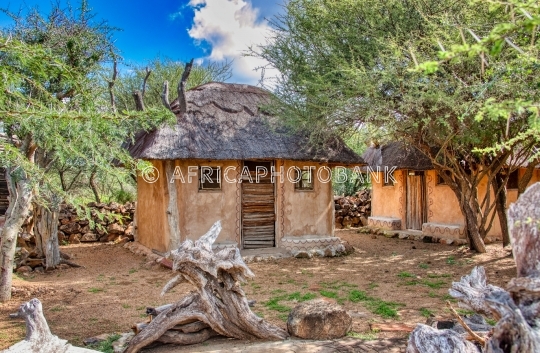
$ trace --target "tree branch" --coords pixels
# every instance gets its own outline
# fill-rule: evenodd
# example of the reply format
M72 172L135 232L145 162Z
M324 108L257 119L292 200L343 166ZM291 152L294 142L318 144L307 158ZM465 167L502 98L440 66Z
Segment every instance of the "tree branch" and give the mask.
M191 61L186 64L185 68L180 81L177 88L178 95L179 109L179 113L180 115L186 112L187 110L187 103L185 95L185 89L187 81L191 71L194 59L191 60Z

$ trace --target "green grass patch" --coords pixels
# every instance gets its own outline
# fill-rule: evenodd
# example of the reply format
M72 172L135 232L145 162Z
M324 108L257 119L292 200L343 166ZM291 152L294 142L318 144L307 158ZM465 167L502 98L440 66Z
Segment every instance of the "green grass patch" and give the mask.
M430 278L448 278L452 276L449 274L427 274L427 277Z
M415 275L409 272L403 271L401 272L397 275L400 278L411 278L416 277Z
M455 260L454 256L450 256L446 259L446 263L449 265L453 265L456 264L456 260Z
M429 297L432 298L436 298L438 296L437 293L433 292L435 291L430 291L428 294Z
M494 326L496 325L497 321L495 319L489 318L485 318L486 321L489 325Z
M320 290L320 292L319 293L324 297L337 299L338 297L338 293L336 291L324 290Z
M420 265L419 263L419 268L426 269L430 268L429 267L429 265L425 263L421 263Z
M319 285L325 288L325 289L329 289L338 290L346 288L355 288L358 286L344 281L341 282L336 280L337 281L327 282L319 282Z
M280 304L279 302L286 299L288 297L285 295L281 295L283 296L279 296L271 298L265 303L265 305L268 309L273 310L280 312L288 312L292 309L290 307Z
M374 282L372 282L368 285L369 289L373 289L377 287L378 287L380 286L376 283Z
M65 308L65 307L61 305L59 305L52 307L50 310L50 311L57 312L63 311Z
M138 270L134 268L132 268L129 270L129 274L132 274L138 272Z
M441 298L446 301L454 302L454 303L458 301L458 300L453 297L449 294L446 294Z
M302 302L310 300L316 298L316 294L312 293L307 293L303 295L299 292L294 292L287 297L288 300L295 300L299 302Z
M287 322L289 314L278 314L278 318L285 322Z
M91 287L93 288L88 289L88 292L95 293L101 292L105 291L101 288Z
M426 308L420 308L419 310L422 316L426 317L427 318L434 314L434 312Z
M416 280L409 280L411 281L406 281L405 280L404 285L409 286L413 286L419 284L420 282Z
M282 289L278 289L271 291L271 294L275 295L283 293L287 292L286 291Z
M264 318L264 314L260 312L255 312L256 315L261 318Z
M444 285L446 285L446 282L441 280L435 281L424 280L423 279L422 284L427 286L430 288L435 289L439 289Z
M122 304L122 306L124 309L128 309L132 307L128 304Z
M352 331L347 333L347 336L359 339L369 341L371 340L375 340L379 337L378 336L376 331L372 331L360 333L354 332Z
M90 348L101 352L108 353L114 353L114 348L113 350L112 344L121 337L121 336L117 334L113 334L108 337L107 340L98 343L94 345L89 345Z
M474 311L466 309L456 309L456 312L459 314L463 316L466 315L474 315L475 313Z
M389 302L376 298L369 296L363 291L353 290L349 292L348 298L350 302L361 302L372 312L385 318L397 318L398 316L396 309L401 306L405 305L401 303Z

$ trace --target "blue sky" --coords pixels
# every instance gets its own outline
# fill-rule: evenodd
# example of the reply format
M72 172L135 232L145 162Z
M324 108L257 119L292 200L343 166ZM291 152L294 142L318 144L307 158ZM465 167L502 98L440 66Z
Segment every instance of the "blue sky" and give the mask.
M250 45L262 44L267 36L269 27L266 20L280 11L285 0L113 0L89 0L89 5L97 15L96 19L106 20L109 25L123 29L115 34L116 44L127 63L143 64L156 56L164 56L172 59L185 61L194 58L200 62L209 61L234 60L232 82L256 84L261 74L252 70L266 63L257 59L244 57L240 54ZM42 13L46 13L51 7L51 2L47 0L2 0L2 6L14 12L38 6ZM10 19L1 12L0 17L0 26L10 25ZM78 0L70 0L71 4L78 5ZM60 0L62 4L66 4L66 0Z

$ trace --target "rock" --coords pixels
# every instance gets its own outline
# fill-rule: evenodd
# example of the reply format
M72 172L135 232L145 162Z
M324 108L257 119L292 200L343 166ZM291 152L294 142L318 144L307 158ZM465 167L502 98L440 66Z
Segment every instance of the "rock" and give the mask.
M311 254L309 252L305 251L299 251L295 253L293 253L293 255L294 257L299 258L311 258Z
M28 273L32 271L32 268L29 266L22 266L18 268L17 268L16 272L20 274Z
M110 335L111 334L102 334L100 335L84 339L83 342L84 345L93 345L102 342L106 341Z
M124 233L124 229L120 224L116 223L111 223L107 228L107 232L110 234L122 234Z
M80 233L81 227L78 223L72 222L74 223L70 223L62 225L59 229L60 230L67 234L73 234Z
M71 244L80 244L81 240L81 234L73 234L69 236L69 238L68 242Z
M113 242L116 244L123 245L129 242L130 242L130 238L125 236L120 236Z
M100 242L108 242L108 238L109 236L105 234L105 235L100 236L99 241Z
M135 232L135 229L133 225L133 222L131 222L126 229L124 233L129 239L133 240Z
M342 224L344 228L350 228L352 224L352 222L351 217L347 216L343 218Z
M341 243L343 245L344 249L344 251L340 252L340 255L349 255L353 253L355 251L353 246L348 243L348 242L343 240Z
M120 338L112 343L112 346L115 353L123 353L128 344L134 336L134 332L130 332L128 333L123 333Z
M91 232L89 225L84 225L86 226L82 227L80 233L84 234L87 233ZM81 225L83 225L80 222L78 223Z
M83 235L80 240L82 242L94 242L99 240L97 239L99 239L97 235L91 232L88 232Z
M360 215L360 220L363 227L368 226L368 218L366 216L362 215L361 217Z
M288 332L294 336L306 339L321 340L341 338L345 336L352 326L352 318L342 307L337 304L327 302L321 299L315 299L297 305L290 313L287 322Z
M41 266L37 266L39 267L34 268L34 271L38 273L44 273L44 268Z
M453 243L453 239L442 238L439 240L439 244L440 243L444 245L451 245Z
M402 234L399 234L398 238L401 239L408 239L409 237L409 235L405 233L400 233Z
M59 244L62 245L62 243L68 239L68 238L64 232L60 231L58 231L57 234Z

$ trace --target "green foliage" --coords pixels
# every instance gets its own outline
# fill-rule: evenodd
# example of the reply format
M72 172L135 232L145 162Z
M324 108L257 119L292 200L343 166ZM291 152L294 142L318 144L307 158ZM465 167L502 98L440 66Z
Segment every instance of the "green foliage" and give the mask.
M412 278L417 276L413 274L405 271L400 272L397 276L400 278Z
M338 298L338 293L335 291L325 290L321 290L320 292L321 296L329 298L334 298L334 299Z
M17 182L23 175L27 175L32 183L39 186L34 195L34 200L42 204L56 206L63 200L73 203L85 201L84 193L73 192L81 188L90 190L89 180L93 177L121 185L130 179L138 165L127 153L121 144L131 140L136 132L150 129L160 124L174 120L172 114L164 109L152 108L145 112L129 112L113 113L98 76L104 62L114 55L115 48L111 37L113 30L102 22L90 21L93 16L84 0L78 9L61 9L58 4L53 6L50 14L44 16L35 9L22 16L10 14L15 21L15 26L0 31L0 74L3 78L0 83L0 121L7 136L17 136L17 140L5 139L0 140L0 146L5 152L0 155L0 163L10 171L8 177ZM124 168L115 167L113 161L118 161Z
M431 316L435 313L433 311L426 308L420 308L419 310L422 316L426 317L426 318Z
M109 336L106 340L93 345L88 346L90 347L90 348L101 352L108 353L114 353L114 349L112 345L114 342L118 340L121 336L118 334L114 334Z
M538 98L540 94L538 79L540 75L538 34L540 11L537 1L483 1L419 0L406 1L348 0L340 1L318 0L290 0L286 6L286 12L273 19L273 34L265 46L252 49L252 54L265 59L282 74L277 79L273 109L292 128L311 131L313 140L324 141L334 135L349 136L369 129L375 139L387 141L402 141L417 147L430 157L436 169L448 172L447 183L456 194L467 221L469 235L478 251L483 249L481 236L491 228L494 198L488 199L478 195L478 186L485 176L490 178L504 166L513 169L536 153L533 147L540 143Z

